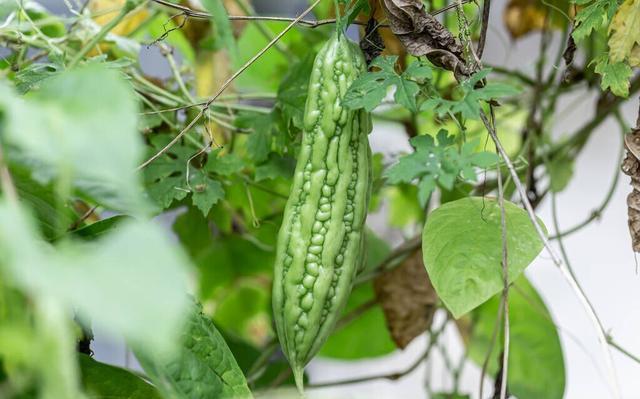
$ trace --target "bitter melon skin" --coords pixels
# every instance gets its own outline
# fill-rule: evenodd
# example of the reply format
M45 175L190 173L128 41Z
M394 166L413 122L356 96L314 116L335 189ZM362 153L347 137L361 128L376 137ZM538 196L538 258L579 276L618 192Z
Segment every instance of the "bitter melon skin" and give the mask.
M366 68L364 58L359 48L347 39L343 33L337 31L321 49L315 59L310 79L305 109L303 138L289 198L286 205L278 239L272 299L276 329L282 348L291 365L299 390L302 391L303 368L319 350L334 328L337 319L349 296L355 276L364 257L364 228L371 188L371 153L367 137L371 130L371 116L363 110L350 110L342 105L342 100L351 84Z

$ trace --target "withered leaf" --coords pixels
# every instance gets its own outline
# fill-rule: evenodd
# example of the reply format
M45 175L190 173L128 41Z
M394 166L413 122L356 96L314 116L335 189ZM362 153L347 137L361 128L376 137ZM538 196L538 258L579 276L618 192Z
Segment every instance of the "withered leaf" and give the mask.
M632 247L635 252L640 252L640 111L639 116L638 125L629 134L625 135L624 144L627 151L626 157L623 162L621 168L624 173L630 176L633 190L627 197L628 215L628 224L630 233L632 240Z
M365 56L366 64L368 65L383 52L385 47L384 42L378 30L379 22L372 16L368 21L364 30L364 34L359 44Z
M377 299L383 309L387 325L392 338L399 348L404 349L414 338L423 333L430 327L438 299L435 291L430 281L423 263L422 250L417 250L397 267L385 272L374 280L374 288Z
M468 75L469 73L465 64L463 53L463 48L459 41L453 36L451 32L434 17L426 12L424 5L421 0L384 0L383 4L391 30L403 44L409 53L415 56L427 56L431 62L457 74Z

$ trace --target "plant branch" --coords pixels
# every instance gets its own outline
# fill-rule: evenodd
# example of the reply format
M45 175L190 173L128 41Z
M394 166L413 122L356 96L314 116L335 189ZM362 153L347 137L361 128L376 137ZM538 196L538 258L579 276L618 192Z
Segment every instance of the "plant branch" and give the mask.
M447 325L449 320L447 318L436 331L430 333L430 340L428 345L423 354L416 359L409 367L401 371L391 373L381 374L329 382L312 384L308 384L307 387L312 388L317 388L337 386L360 383L381 379L385 379L393 381L400 379L414 371L429 355L431 351L436 345L440 335L444 330Z
M476 49L477 58L481 59L484 51L486 41L487 31L489 23L490 10L491 6L491 0L484 0L483 5L481 27L479 40Z
M565 263L565 267L561 268L569 281L574 285L580 299L588 314L593 324L596 328L596 332L603 351L605 359L605 363L609 373L610 384L615 398L620 398L620 394L612 355L610 350L606 332L590 301L582 288L578 282L569 261L568 255L561 238L558 238L558 244ZM559 223L557 209L556 193L551 193L552 217L554 225L554 229L559 233Z
M298 25L310 28L315 28L326 25L333 24L337 22L336 18L317 20L311 20L273 16L241 15L230 15L228 20L245 21L263 21L286 22L293 22ZM188 7L177 4L164 0L150 0L158 4L178 10L187 17L199 19L208 19L212 18L210 13L194 10ZM434 11L430 14L434 16L457 7L457 5L453 4ZM352 24L365 26L368 21L360 21L354 20ZM389 24L381 24L377 26L383 28L389 27ZM462 0L462 5L470 2L473 0Z
M560 270L584 308L598 334L601 345L610 375L610 384L615 398L620 398L620 391L618 387L616 375L608 345L606 341L606 336L602 325L590 301L575 278L569 266L561 260L551 246L543 230L527 197L526 192L512 163L497 136L484 113L481 113L481 118L492 139L495 143L501 157L504 161L511 175L522 202L537 233L554 263Z
M502 175L498 161L497 169L498 191L498 199L501 212L501 230L502 252L502 262L503 284L502 301L504 325L503 330L504 339L502 355L502 371L500 389L500 399L506 399L508 376L508 367L510 336L509 309L509 305L508 301L509 291L508 258L507 236L506 213L504 203L504 191L502 179ZM495 132L495 117L493 112L493 108L490 104L492 126ZM498 152L497 143L496 145L496 152Z
M226 80L213 96L206 101L199 112L186 127L181 130L175 138L159 151L150 158L137 167L137 170L141 170L168 151L174 145L203 117L206 111L211 105L233 81L247 69L257 60L270 48L277 42L292 28L308 14L313 10L313 8L322 0L317 0L296 18L281 32L272 39L267 45L248 61L230 77Z
M357 277L355 284L358 285L368 281L380 275L387 270L397 266L400 262L404 258L414 251L421 247L422 239L421 234L405 242L395 249L381 262L373 268L371 273L361 275Z
M636 363L640 364L640 357L637 356L631 353L625 349L615 342L611 336L607 336L607 341L609 344L611 346L630 359L636 362Z
M593 210L588 218L572 227L562 232L560 232L550 237L550 240L556 240L565 237L574 233L589 225L592 222L600 218L612 199L618 184L620 175L619 170L619 165L621 164L624 153L624 145L621 143L617 160L615 166L612 182L602 203L597 208ZM623 130L623 135L628 130L621 119L621 115L617 109L616 113L616 117L619 121Z

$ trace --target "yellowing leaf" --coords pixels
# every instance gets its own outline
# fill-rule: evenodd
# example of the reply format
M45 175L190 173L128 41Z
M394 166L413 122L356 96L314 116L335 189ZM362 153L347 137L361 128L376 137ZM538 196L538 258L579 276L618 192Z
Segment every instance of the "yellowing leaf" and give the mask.
M609 28L611 35L608 42L610 50L610 56L612 63L624 61L627 57L631 57L633 50L634 54L634 58L637 64L639 50L634 50L640 43L640 0L626 0L619 8L614 17Z

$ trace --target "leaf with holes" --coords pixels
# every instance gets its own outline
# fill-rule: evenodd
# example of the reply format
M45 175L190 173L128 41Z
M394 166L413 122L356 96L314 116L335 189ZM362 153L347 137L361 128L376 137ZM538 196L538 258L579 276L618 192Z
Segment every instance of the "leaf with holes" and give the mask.
M501 211L496 199L471 197L444 204L431 213L424 227L422 245L425 266L434 287L440 298L456 319L486 301L503 288ZM525 211L507 200L505 204L507 230L508 264L509 281L514 281L542 250L543 245Z

